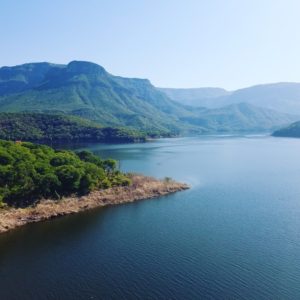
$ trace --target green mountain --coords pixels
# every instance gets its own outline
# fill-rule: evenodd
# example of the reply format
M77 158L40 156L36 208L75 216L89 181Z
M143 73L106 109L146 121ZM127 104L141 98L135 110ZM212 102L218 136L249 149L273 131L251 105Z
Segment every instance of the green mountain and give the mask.
M20 65L12 67L4 67L0 68L0 96L7 94L11 94L25 91L35 87L39 85L44 79L47 72L51 69L55 67L60 67L57 65L46 63L27 63L29 64Z
M145 141L145 136L136 131L127 129L121 129L106 127L101 127L93 122L76 117L63 115L57 115L33 113L0 113L0 139L17 141L16 140L28 141L45 142L47 143L52 142L56 143L67 142L120 142L130 142Z
M296 121L298 122L292 123L292 124L288 126L275 131L272 135L276 137L291 137L300 138L300 121Z
M172 101L165 95L153 87L149 81L144 79L124 78L112 75L105 71L101 66L88 62L73 61L67 65L57 65L44 63L34 64L27 64L11 68L5 67L0 69L0 111L5 112L33 111L40 112L58 111L87 118L107 126L124 126L141 129L145 131L172 132L177 133L182 129L178 122L178 116L187 116L192 113L180 105Z
M109 127L124 127L141 130L146 134L154 135L195 134L213 132L265 131L280 127L296 120L294 116L280 113L245 104L237 104L219 108L201 108L184 105L172 100L163 92L154 87L148 79L126 78L112 75L99 65L90 62L74 61L66 65L60 65L45 63L24 64L20 66L0 68L0 112L15 112L58 113L79 116ZM214 101L214 96L228 93L223 90L207 90L202 94Z

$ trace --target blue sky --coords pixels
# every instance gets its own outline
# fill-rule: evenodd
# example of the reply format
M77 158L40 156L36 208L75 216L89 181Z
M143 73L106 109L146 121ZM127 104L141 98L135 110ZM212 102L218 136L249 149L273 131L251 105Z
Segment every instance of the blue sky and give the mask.
M217 86L232 89L263 83L285 81L300 81L300 1L294 0L128 0L0 0L0 31L1 45L0 66L21 64L27 62L46 61L58 63L66 63L74 59L92 61L102 65L111 73L122 76L148 78L157 86L166 87L192 87Z

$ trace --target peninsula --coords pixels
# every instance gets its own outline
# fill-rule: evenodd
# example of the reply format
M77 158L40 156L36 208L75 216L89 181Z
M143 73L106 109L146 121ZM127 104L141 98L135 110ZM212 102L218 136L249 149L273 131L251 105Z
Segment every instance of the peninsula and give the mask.
M72 196L63 198L60 200L41 200L35 205L24 208L13 208L11 207L0 209L0 234L18 227L30 223L42 221L61 216L71 214L98 207L127 203L145 199L155 198L176 192L185 190L189 188L187 184L176 182L167 178L162 180L160 180L150 177L134 174L128 174L128 176L131 180L131 184L128 186L121 186L98 190L93 191L86 195L82 196Z
M186 184L177 183L169 178L161 180L141 175L122 173L117 167L117 161L110 159L102 159L87 151L76 152L64 150L56 150L51 147L24 142L0 141L0 233L28 223L41 221L68 214L74 213L101 206L118 204L160 196L189 188Z

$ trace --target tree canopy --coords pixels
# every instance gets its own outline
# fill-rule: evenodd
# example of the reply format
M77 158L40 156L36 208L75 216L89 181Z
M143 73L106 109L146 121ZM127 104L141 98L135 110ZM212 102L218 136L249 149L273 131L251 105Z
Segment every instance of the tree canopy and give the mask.
M87 151L76 152L64 150L56 150L50 147L43 145L39 145L27 142L12 142L0 140L0 202L15 206L25 206L33 203L42 198L57 199L63 196L74 194L85 194L97 188L108 188L113 186L126 185L130 185L130 180L122 173L116 169L116 161L110 159L103 160Z
M70 142L125 142L134 142L145 141L145 134L131 129L104 127L87 120L77 117L60 114L28 113L0 113L0 139L9 140L20 140L24 141L53 143Z

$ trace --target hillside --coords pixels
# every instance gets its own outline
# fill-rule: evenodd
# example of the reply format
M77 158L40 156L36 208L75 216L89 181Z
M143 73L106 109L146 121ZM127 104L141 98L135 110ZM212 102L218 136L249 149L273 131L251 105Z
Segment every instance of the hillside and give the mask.
M238 90L227 96L219 98L216 102L218 106L228 105L234 103L245 102L254 105L276 110L282 112L294 114L300 114L300 83L277 83L275 84L269 84L254 86L249 88L243 89Z
M223 96L228 95L231 93L221 88L213 88L207 87L209 88L157 88L162 92L166 94L169 98L179 103L197 107L209 107L211 100Z
M27 112L74 115L90 120L107 127L126 127L130 129L138 129L151 136L167 136L181 134L199 134L209 132L266 131L288 124L299 118L260 108L253 106L249 109L242 108L238 103L248 101L239 101L235 106L227 105L226 98L233 95L221 89L207 89L193 90L192 92L182 91L181 95L189 95L189 100L201 94L210 104L209 108L194 107L171 100L164 92L155 88L148 79L127 78L111 75L102 67L94 63L79 61L74 61L66 65L61 65L46 63L34 63L11 67L0 67L0 112ZM216 101L224 103L223 108L216 109Z
M133 130L111 128L109 127L102 128L98 125L93 123L90 121L75 117L60 115L52 115L33 113L0 113L0 139L9 140L20 140L24 141L49 142L114 142L128 142L145 141L145 136L138 132Z
M287 114L283 114L273 110L260 108L246 103L239 103L219 108L211 109L200 109L197 117L193 119L189 118L189 122L196 126L199 126L206 129L206 133L220 133L227 132L225 133L244 132L264 132L271 131L288 124L292 121L296 121L299 117Z
M207 89L211 92L209 97L206 97L203 89L171 89L171 93L169 90L162 89L170 98L183 104L189 104L195 106L203 106L209 108L221 107L233 104L242 103L246 103L257 106L275 110L281 112L300 115L300 83L292 83L282 83L266 84L258 85L233 91L229 93L225 91L223 95L220 95L219 90L222 94L222 89ZM191 95L197 95L199 90L199 97L191 98Z
M290 125L286 127L280 129L274 132L273 133L272 135L276 137L291 137L300 138L300 121L293 123Z
M127 126L153 132L170 132L178 133L182 128L178 124L178 116L188 116L191 112L173 101L152 86L148 80L140 79L124 78L112 75L105 71L101 66L88 62L73 61L67 65L57 65L45 63L29 64L9 68L5 67L0 69L0 111L5 112L33 111L40 112L58 111L87 118L108 126Z

